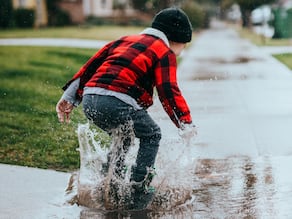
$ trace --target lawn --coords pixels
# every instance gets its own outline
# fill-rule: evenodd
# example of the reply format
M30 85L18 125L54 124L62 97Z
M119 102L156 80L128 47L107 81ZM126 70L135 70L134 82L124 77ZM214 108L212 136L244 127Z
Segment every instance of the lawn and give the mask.
M0 84L0 118L1 131L0 134L1 141L0 152L0 162L4 163L62 170L73 170L79 168L79 162L78 141L76 134L76 130L79 122L86 122L80 106L73 112L72 122L68 125L58 123L55 111L55 105L62 93L61 87L80 67L95 51L88 49L61 48L43 47L12 47L0 46L0 75L1 79Z
M282 54L274 55L275 59L276 58L287 66L292 70L292 53L284 53L286 54Z
M0 30L0 38L26 38L30 37L35 38L77 38L88 39L109 40L113 40L120 37L124 35L135 34L140 32L145 28L136 26L91 26L85 27L82 26L78 27L73 27L51 28L27 29L18 29Z
M64 84L96 51L89 49L63 48L43 47L26 47L0 46L0 99L1 103L0 108L0 114L1 118L0 122L1 130L0 135L1 139L0 148L0 162L4 163L60 170L65 171L71 171L79 168L79 162L78 141L76 133L79 122L83 123L87 122L80 106L75 110L72 116L72 122L68 125L61 124L57 121L57 117L55 111L55 105L62 93L61 88ZM92 26L88 27L76 27L52 28L0 30L0 38L44 37L47 38L79 38L88 39L111 40L115 39L126 34L135 34L142 31L143 27L98 26L97 26ZM103 140L107 144L109 139L105 136Z

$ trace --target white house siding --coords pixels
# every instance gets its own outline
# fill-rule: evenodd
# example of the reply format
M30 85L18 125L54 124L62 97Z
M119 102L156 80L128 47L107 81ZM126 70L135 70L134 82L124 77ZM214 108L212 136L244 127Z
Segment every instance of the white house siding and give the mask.
M113 13L113 0L83 0L83 5L84 15L87 16L93 16L100 17L111 16Z

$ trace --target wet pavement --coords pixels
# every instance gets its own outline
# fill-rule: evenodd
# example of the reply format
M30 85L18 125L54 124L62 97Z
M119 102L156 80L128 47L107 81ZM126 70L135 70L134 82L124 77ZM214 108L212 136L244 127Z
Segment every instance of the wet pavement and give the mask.
M202 146L201 152L209 156L214 157L238 154L259 156L266 155L291 155L292 150L290 138L290 131L292 127L292 79L291 70L257 47L253 46L249 41L239 39L238 35L231 29L226 29L218 24L214 29L202 33L192 46L189 56L181 65L179 78L181 86L190 105L195 122L198 124L200 132L197 144Z
M198 158L195 169L194 192L196 199L195 204L198 208L194 212L195 218L291 218L292 210L288 203L292 202L292 175L288 168L292 163L292 143L290 138L292 127L292 76L291 71L262 50L254 46L250 42L239 39L237 34L233 30L225 29L223 25L217 23L212 30L202 33L192 46L190 57L183 62L180 68L182 74L190 68L192 69L189 74L181 75L181 85L185 90L186 97L190 100L190 104L195 121L199 127L199 136L194 144Z
M240 38L234 30L228 28L221 23L213 23L212 29L200 33L195 41L183 55L183 60L179 67L178 80L183 93L189 103L195 123L198 127L198 136L191 144L190 153L195 161L192 171L192 176L190 182L192 189L192 202L183 209L179 208L169 212L139 212L128 214L124 213L104 212L65 207L58 202L64 197L59 192L66 189L69 174L61 174L45 171L40 175L59 182L55 184L46 184L42 189L33 189L38 185L42 185L36 177L40 172L33 170L34 178L24 190L18 189L23 186L23 181L31 168L11 169L11 166L1 165L0 172L9 175L9 180L1 180L0 218L130 218L278 218L290 218L292 214L292 172L288 169L292 164L292 142L290 137L292 128L292 74L290 70L273 58L270 54L246 41ZM161 125L164 139L172 139L177 131L161 108L157 100L149 112ZM11 206L20 198L25 202L40 203L36 207L26 204L18 204L14 210ZM49 194L47 203L39 194ZM177 158L171 158L171 162L175 165ZM57 203L52 197L59 197Z

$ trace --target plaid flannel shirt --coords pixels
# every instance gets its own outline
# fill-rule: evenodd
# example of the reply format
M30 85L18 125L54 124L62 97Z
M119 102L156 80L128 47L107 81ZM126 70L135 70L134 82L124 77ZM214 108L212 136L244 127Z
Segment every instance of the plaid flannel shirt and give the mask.
M138 35L128 36L123 37L118 40L109 43L92 56L87 62L73 77L63 88L65 90L75 79L80 78L79 88L76 95L81 101L84 87L98 87L126 94L135 99L140 106L147 108L153 104L153 91L155 86L159 97L159 98L166 112L177 127L180 127L180 123L191 123L192 121L189 108L177 84L176 72L177 68L176 56L165 43L161 38L147 34L142 34Z

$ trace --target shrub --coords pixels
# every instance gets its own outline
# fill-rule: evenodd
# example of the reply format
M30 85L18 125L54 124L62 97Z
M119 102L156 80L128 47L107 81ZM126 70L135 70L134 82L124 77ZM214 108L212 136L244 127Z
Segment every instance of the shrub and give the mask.
M11 0L0 0L0 27L5 28L10 27L12 25L13 17L13 11L12 4Z
M191 1L187 1L182 7L183 10L185 11L189 18L194 30L199 29L206 27L207 14L202 7L195 2Z
M48 25L51 26L63 26L71 24L71 18L68 12L65 11L60 8L59 9L58 2L60 0L46 0L46 2L48 13Z
M135 17L127 17L123 16L111 17L102 17L88 16L86 20L86 24L89 25L112 25L129 26L127 25L136 26L148 26L150 21L146 21L146 19L143 19Z
M28 9L20 8L15 10L14 11L14 17L15 25L18 27L22 28L26 28L33 27L34 26L35 16L35 11L32 9Z
M49 25L52 26L65 26L71 24L71 18L68 12L65 11L57 8L57 9L54 10L49 12Z

